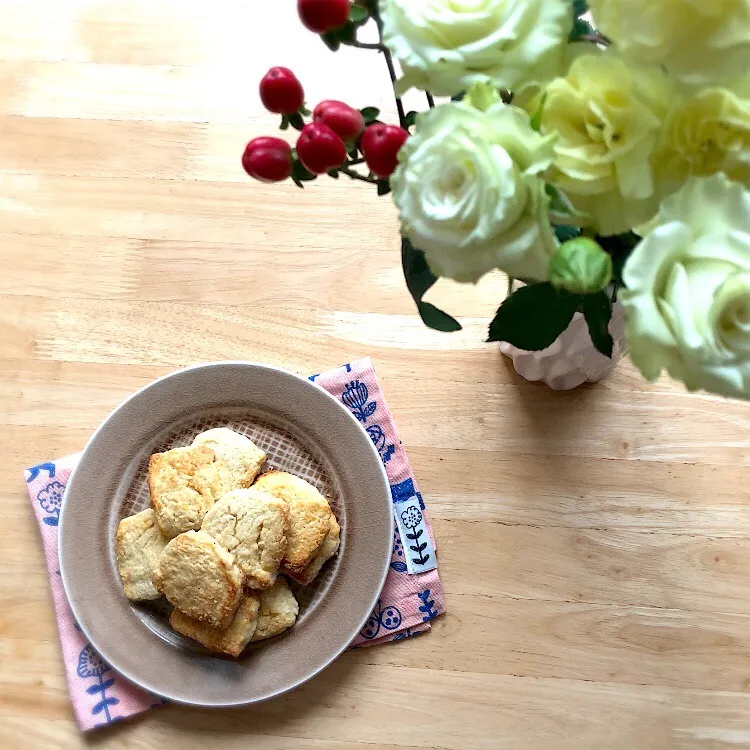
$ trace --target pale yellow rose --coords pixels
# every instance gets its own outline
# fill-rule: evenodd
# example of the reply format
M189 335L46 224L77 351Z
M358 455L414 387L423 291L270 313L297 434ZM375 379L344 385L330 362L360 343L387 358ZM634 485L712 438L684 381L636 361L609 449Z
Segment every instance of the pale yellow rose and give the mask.
M622 276L627 289L619 295L627 314L626 335L631 358L646 378L653 381L665 370L692 390L703 389L726 395L750 398L750 232L748 226L750 211L750 192L721 173L707 178L691 178L680 191L666 199L643 239L628 259Z
M514 277L548 279L549 261L558 246L549 221L547 195L541 174L552 164L552 138L542 136L530 127L528 115L516 107L491 102L491 97L470 96L462 103L445 103L418 116L415 133L406 141L399 155L400 164L391 179L394 200L399 210L402 234L425 253L427 262L435 274L464 282L474 282L491 269L500 268ZM470 101L482 101L489 109L480 112Z
M549 179L565 192L575 208L584 214L586 222L605 235L623 232L651 218L658 208L651 163L652 154L659 139L663 120L673 94L665 75L656 68L631 67L615 55L607 53L583 55L574 60L567 75L551 82L545 89L541 121L542 133L556 133L554 166Z
M515 90L548 80L561 72L569 33L572 25L572 4L570 0L526 0L519 2L504 0L474 0L458 2L454 0L380 0L380 10L383 22L383 40L400 63L404 73L399 92L415 86L439 95L451 96L467 89L474 83L488 81L500 88Z
M614 42L623 55L645 64L663 65L671 75L691 84L703 85L730 80L750 68L750 0L588 0L596 27Z
M706 176L722 171L731 179L750 187L750 98L724 88L709 88L701 91L683 100L673 108L666 119L660 146L654 160L656 172L667 187L676 188L690 176Z

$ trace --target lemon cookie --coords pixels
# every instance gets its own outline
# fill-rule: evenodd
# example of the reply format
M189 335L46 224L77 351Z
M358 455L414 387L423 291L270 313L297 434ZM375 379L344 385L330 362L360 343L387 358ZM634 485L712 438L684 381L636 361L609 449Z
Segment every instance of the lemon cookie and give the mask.
M234 617L228 627L224 629L219 629L212 627L206 623L189 617L177 609L173 610L169 620L171 627L177 632L200 643L208 649L234 657L239 656L256 631L260 603L259 596L250 594L243 597Z
M166 546L159 559L153 577L154 586L178 609L188 616L220 629L228 627L237 609L242 595L243 575L233 556L209 535L201 531L189 531L174 538Z
M300 573L285 568L284 572L300 584L306 585L316 578L325 563L337 553L340 545L340 527L334 514L331 512L328 532L316 556L308 566Z
M235 557L237 563L246 576L245 585L255 589L267 589L273 585L287 547L287 532L289 525L289 509L286 502L272 495L255 488L230 491L210 508L203 521L202 531L212 537Z
M298 603L286 581L279 577L273 587L260 593L260 606L258 616L257 628L251 638L253 642L265 639L277 635L291 627L296 621L299 610Z
M229 472L224 466L216 462L216 455L212 449L206 446L196 446L176 449L151 455L148 469L148 482L152 506L158 524L165 535L172 538L186 531L199 529L206 511L221 496L228 481Z
M140 513L120 520L115 539L115 556L119 572L127 598L134 601L152 600L158 599L161 595L152 582L152 576L160 556L169 541L162 533L156 521L153 509L149 508Z
M259 448L247 437L228 428L215 428L198 434L193 442L193 446L203 445L212 449L216 455L217 461L223 464L227 470L227 478L229 485L225 488L227 492L231 490L250 487L260 471L262 465L266 459L266 453Z
M289 503L290 520L287 548L282 565L284 569L300 575L315 558L329 531L331 511L327 500L318 490L305 480L285 472L273 471L260 476L253 487L269 493Z

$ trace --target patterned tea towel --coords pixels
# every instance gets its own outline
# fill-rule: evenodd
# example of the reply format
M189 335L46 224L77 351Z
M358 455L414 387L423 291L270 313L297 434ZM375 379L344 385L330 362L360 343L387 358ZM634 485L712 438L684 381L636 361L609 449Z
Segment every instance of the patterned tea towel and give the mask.
M390 483L395 516L394 543L389 573L378 603L362 630L352 643L353 648L397 641L417 635L429 629L433 619L444 612L442 585L438 576L434 539L423 501L370 360L364 359L309 379L343 402L362 424L378 450ZM57 526L65 488L80 453L55 461L38 465L25 472L27 487L40 529L59 630L65 670L74 713L80 727L83 731L115 722L162 704L162 699L141 690L116 673L99 657L80 630L67 603L59 571Z

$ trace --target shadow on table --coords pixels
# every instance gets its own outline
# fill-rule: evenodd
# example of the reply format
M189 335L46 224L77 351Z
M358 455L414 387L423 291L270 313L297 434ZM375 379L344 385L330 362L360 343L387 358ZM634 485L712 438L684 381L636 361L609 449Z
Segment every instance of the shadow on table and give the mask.
M90 747L109 746L115 735L138 733L143 725L148 725L149 736L157 737L161 728L169 728L171 741L177 742L180 730L210 732L210 739L205 736L205 743L239 736L272 735L283 737L300 736L301 727L310 727L310 714L315 712L317 725L321 733L334 734L327 728L340 725L342 705L365 700L363 681L357 679L359 662L356 651L345 654L324 671L302 687L285 695L251 707L234 709L203 709L175 704L162 706L107 728L85 735L85 744ZM221 743L215 747L227 747Z

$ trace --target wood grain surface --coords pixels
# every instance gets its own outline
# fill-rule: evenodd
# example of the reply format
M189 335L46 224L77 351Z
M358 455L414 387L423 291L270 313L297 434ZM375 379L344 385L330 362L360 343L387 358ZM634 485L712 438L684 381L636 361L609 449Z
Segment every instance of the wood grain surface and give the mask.
M505 278L493 274L471 288L440 282L429 298L463 320L464 332L448 336L423 329L401 278L395 209L363 185L325 179L305 189L252 183L240 169L239 156L248 138L276 131L277 118L263 112L256 94L259 77L274 63L293 67L303 79L310 103L333 97L395 113L384 63L375 53L349 49L334 55L297 24L293 0L195 3L172 0L0 0L0 455L0 749L94 747L135 750L159 747L279 750L566 748L622 749L735 748L750 743L750 406L688 393L665 380L649 387L626 362L601 384L560 394L520 380L492 345L483 344L486 325L504 294ZM188 363L228 358L264 361L309 374L367 355L372 357L433 518L448 611L427 636L349 654L298 692L250 711L208 712L168 706L84 739L74 725L66 691L39 536L24 488L22 468L79 450L92 430L122 398L155 377Z

